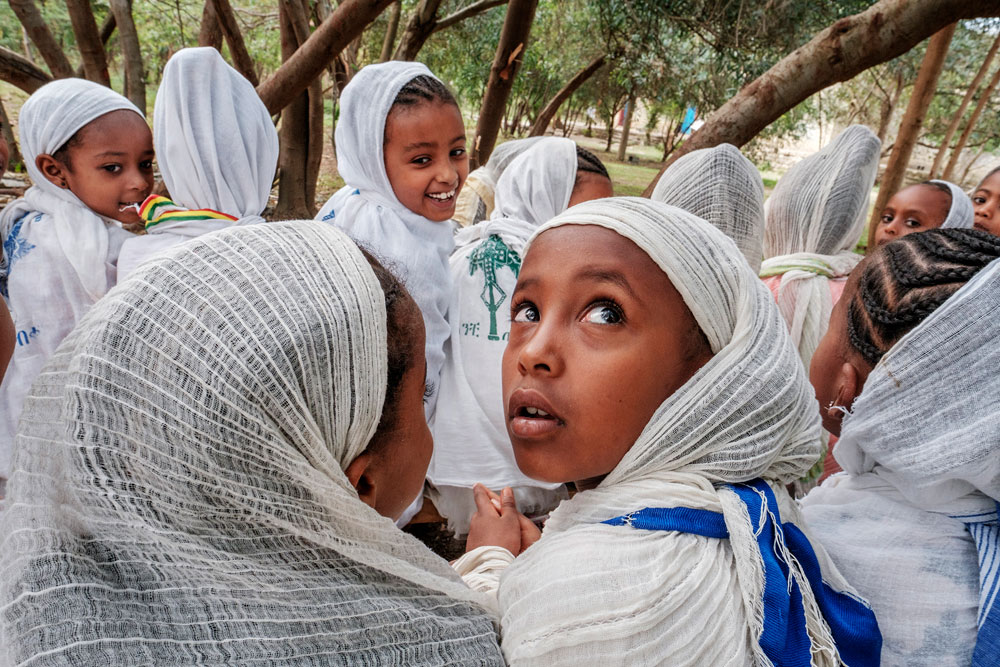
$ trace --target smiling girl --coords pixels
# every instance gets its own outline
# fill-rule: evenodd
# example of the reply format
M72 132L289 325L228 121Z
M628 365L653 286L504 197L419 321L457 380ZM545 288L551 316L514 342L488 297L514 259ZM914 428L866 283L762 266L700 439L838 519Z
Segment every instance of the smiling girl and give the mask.
M19 121L21 147L33 186L0 213L0 237L4 246L0 267L0 290L12 314L17 333L17 346L0 390L0 486L8 473L13 436L26 392L43 365L78 319L115 284L119 251L124 240L131 236L121 225L140 222L134 207L148 195L153 185L153 149L151 132L142 114L132 103L104 86L78 79L63 79L43 86L23 104Z

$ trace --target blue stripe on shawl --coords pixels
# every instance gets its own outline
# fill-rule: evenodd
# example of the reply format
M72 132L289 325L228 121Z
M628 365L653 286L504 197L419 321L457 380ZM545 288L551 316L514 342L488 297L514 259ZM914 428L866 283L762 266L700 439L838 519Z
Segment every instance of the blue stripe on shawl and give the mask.
M1000 666L1000 604L996 604L1000 589L1000 503L996 503L996 512L970 515L960 515L951 517L963 521L972 537L977 548L980 572L980 602L977 641L974 649L972 667Z

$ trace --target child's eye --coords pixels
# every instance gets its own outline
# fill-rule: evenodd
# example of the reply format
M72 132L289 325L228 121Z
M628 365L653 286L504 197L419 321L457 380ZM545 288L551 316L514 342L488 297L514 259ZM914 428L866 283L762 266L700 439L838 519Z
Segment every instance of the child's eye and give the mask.
M986 201L985 197L979 196L974 196L972 199L973 203L978 204L984 204L987 202Z
M426 164L430 162L430 158L426 156L420 156L411 160L411 163L415 164L420 165Z
M886 213L882 215L880 219L882 223L887 224L891 223L893 220L893 216L890 214Z
M152 170L153 166L152 160L145 160L140 162L139 167L143 170Z
M466 150L463 146L463 148L457 148L452 150L451 152L451 156L454 157L460 157L465 155L466 154Z
M524 302L512 308L512 321L524 323L525 322L537 322L540 320L540 316L536 307L529 302Z
M914 228L921 227L922 225L921 221L912 218L905 221L905 225L909 228Z
M618 324L623 321L624 315L621 309L616 303L606 302L595 305L584 314L584 321L596 324Z
M110 173L115 174L119 173L122 169L122 166L119 164L107 164L109 165L104 165L100 168Z

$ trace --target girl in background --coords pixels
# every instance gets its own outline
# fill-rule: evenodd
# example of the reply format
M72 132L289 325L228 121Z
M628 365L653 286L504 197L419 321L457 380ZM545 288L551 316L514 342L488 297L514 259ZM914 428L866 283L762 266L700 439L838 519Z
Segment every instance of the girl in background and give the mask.
M975 218L974 227L1000 236L1000 166L988 173L979 184L972 197Z
M948 228L965 229L972 228L974 223L974 209L969 197L956 185L947 181L937 180L930 180L901 189L890 198L882 212L875 232L875 246L879 247L910 234L937 228Z

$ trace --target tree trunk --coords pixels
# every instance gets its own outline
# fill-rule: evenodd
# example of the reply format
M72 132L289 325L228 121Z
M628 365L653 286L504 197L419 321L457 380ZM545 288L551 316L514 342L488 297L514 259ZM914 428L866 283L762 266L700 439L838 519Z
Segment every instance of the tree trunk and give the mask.
M528 136L539 136L544 135L549 124L558 111L561 105L575 93L577 89L599 70L606 62L605 56L601 55L593 60L564 85L546 105L539 114L531 128Z
M343 0L334 12L315 30L307 41L267 79L257 87L257 92L271 113L276 113L285 107L317 77L333 58L364 30L392 0Z
M970 85L958 108L949 124L930 171L929 178L937 178L938 170L948 150L955 133L974 95L987 72L1000 46L1000 35L998 35L987 54L982 64Z
M475 168L486 163L495 145L500 124L513 84L518 69L526 47L538 0L511 0L508 5L504 23L482 102L474 141L470 168Z
M436 16L442 0L421 0L417 6L410 15L394 56L394 60L414 60L417 54L432 33L436 23Z
M121 46L125 71L125 96L145 114L146 110L146 95L144 67L137 33L132 13L130 0L110 0L110 7L115 17L119 33L119 42Z
M66 0L66 4L84 69L85 74L87 79L101 84L110 87L110 78L108 70L106 54L99 30L89 2L85 0Z
M973 158L969 161L964 170L961 178L959 183L965 182L971 170L974 165L980 158L984 154L988 142L982 144L977 152Z
M974 110L954 149L942 175L942 179L946 180L950 179L957 165L959 157L967 142L986 105L1000 82L1000 67L998 67L990 82L982 92Z
M910 0L880 0L862 13L841 19L780 61L713 113L699 131L686 141L672 157L671 161L690 151L726 143L741 146L790 109L817 91L835 83L849 79L872 66L893 59L944 27L961 19L1000 15L1000 0L937 0L933 2L914 2ZM648 197L669 161L645 190Z
M13 85L29 94L34 92L43 85L52 80L51 76L19 54L0 46L0 79Z
M889 98L883 100L880 111L880 122L877 134L879 141L884 144L892 116L897 106L904 87L904 80L902 72L897 72L895 79L895 86L893 92Z
M936 86L953 35L957 24L951 24L934 35L930 40L919 70L909 104L900 125L890 158L883 176L869 225L868 247L874 248L874 238L881 212L890 198L899 188L903 181L913 148L918 137L928 108L936 90Z
M392 6L389 21L384 38L380 58L380 62L386 62L391 59L401 14L402 0L396 0Z
M446 17L438 21L433 29L432 34L448 28L464 20L494 7L506 4L508 0L478 0Z
M248 52L234 12L228 0L208 0L213 6L222 33L225 39L235 69L257 88L259 82L254 61ZM281 109L269 109L273 114Z
M117 26L115 17L113 12L109 12L104 22L101 27L100 33L101 43L106 49L107 45ZM86 78L84 65L81 61L75 72L74 76L78 78Z
M634 94L629 96L625 109L622 133L618 150L617 157L618 161L625 161L634 110L636 102Z
M64 51L52 34L33 0L9 0L9 4L32 42L37 48L54 78L63 78L72 77L74 73L73 69Z
M223 37L220 24L213 4L210 0L205 2L203 9L198 38L198 44L202 47L211 47L221 51L223 41Z
M610 153L611 147L613 142L614 130L614 117L617 112L611 115L610 120L606 123L607 135L607 139L605 149L605 153Z
M12 170L15 165L19 165L23 166L23 159L19 151L12 127L5 109L0 99L0 120L2 135L8 146L9 152L9 156L7 168ZM0 177L2 177L4 169L0 169Z

